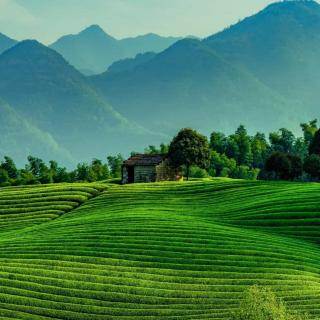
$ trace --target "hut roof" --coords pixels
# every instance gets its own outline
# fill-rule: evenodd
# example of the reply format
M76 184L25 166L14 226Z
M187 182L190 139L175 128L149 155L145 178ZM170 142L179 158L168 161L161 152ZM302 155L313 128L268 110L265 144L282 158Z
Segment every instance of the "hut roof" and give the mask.
M165 160L167 156L164 154L139 154L132 156L127 160L126 159L123 163L123 165L128 166L142 165L147 166L149 165L152 166L160 164L163 160Z

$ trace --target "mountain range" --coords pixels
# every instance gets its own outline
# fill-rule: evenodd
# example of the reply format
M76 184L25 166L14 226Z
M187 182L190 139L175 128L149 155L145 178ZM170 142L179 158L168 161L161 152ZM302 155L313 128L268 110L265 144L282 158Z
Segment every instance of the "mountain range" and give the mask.
M2 109L6 111L0 116L0 127L7 128L1 137L9 136L11 140L15 137L15 141L9 144L6 138L0 145L4 153L14 154L19 162L26 158L27 153L22 150L33 152L47 160L52 155L70 165L76 163L79 159L83 160L95 157L104 157L119 150L118 143L122 150L136 145L131 140L148 142L144 138L151 136L148 132L119 114L110 105L91 85L86 77L65 61L63 57L55 51L33 40L27 40L21 42L3 53L0 57L0 96L2 100ZM25 127L26 134L21 133ZM47 151L51 148L55 153ZM8 122L13 124L8 127ZM19 146L24 147L19 151Z
M166 48L145 46L146 36L124 40L131 44L131 54L117 51L119 41L109 36L99 26L92 26L75 36L66 36L48 48L36 41L28 40L18 43L4 36L0 35L0 51L7 49L0 56L0 156L8 154L22 162L29 153L46 159L55 158L68 165L117 152L128 153L134 150L141 150L146 145L169 141L169 137L182 127L190 126L208 134L215 129L228 133L243 123L252 133L256 131L269 132L282 127L297 130L300 122L310 120L319 116L318 106L320 81L320 5L314 1L285 1L270 5L260 12L218 33L203 39L185 38L180 40L173 38ZM84 76L83 69L90 73L105 70L98 75ZM53 49L58 44L67 51L58 53L57 48ZM70 49L71 55L69 59L65 53Z
M93 74L97 74L106 71L111 64L116 61L122 59L135 57L138 53L153 52L158 52L162 51L180 39L179 37L162 37L152 33L140 36L118 40L107 34L99 25L93 25L75 35L71 35L63 36L51 45L50 47L63 55L66 60L83 73L88 75Z
M207 133L214 129L230 131L242 122L251 130L269 131L284 126L292 128L300 122L318 116L317 104L319 99L320 71L319 55L320 51L320 5L313 1L286 1L273 4L257 14L242 21L219 33L202 40L188 39L181 40L152 58L137 65L133 68L116 72L106 72L91 78L95 85L119 111L135 121L141 119L151 128L162 128L168 132L174 132L178 126L193 126Z

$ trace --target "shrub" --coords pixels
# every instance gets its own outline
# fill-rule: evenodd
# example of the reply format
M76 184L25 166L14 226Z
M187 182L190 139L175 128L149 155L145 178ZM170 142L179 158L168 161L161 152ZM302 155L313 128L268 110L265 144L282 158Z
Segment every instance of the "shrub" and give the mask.
M290 313L285 305L282 300L277 298L270 288L261 287L257 286L254 286L249 288L247 292L246 292L238 310L231 315L231 320L308 320L306 315L302 316L295 313Z

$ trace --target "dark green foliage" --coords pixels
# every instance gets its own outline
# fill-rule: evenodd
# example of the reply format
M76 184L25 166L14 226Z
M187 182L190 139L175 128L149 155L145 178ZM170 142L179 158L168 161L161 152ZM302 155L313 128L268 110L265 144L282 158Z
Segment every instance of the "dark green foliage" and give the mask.
M312 178L316 179L320 179L320 156L315 154L311 154L305 159L304 164L304 168L305 172L309 174Z
M3 186L10 185L9 180L9 175L7 171L5 169L1 168L0 169L0 186Z
M294 149L294 147L295 137L293 133L285 128L281 128L278 132L274 132L270 134L269 138L271 145L272 150L274 151L288 153L292 153Z
M227 157L225 154L221 154L214 150L212 150L210 156L210 161L209 172L211 176L224 177L229 177L235 170L237 165L236 161L232 158Z
M293 180L299 178L303 173L303 163L300 157L296 155L288 154L287 156L289 160L290 164L290 179Z
M186 173L187 179L189 178L190 168L192 166L197 166L204 169L208 167L209 161L210 156L209 145L207 138L196 131L188 128L179 131L179 133L175 136L170 144L169 148L168 155L170 162L173 167L178 168L182 166L186 166Z
M316 131L312 140L309 147L309 152L310 156L312 154L320 155L320 129Z
M271 154L271 155L266 161L266 170L274 173L276 178L286 180L290 179L291 169L291 164L287 154L286 154L282 152L275 152Z
M167 154L169 149L169 146L163 143L161 143L158 149L155 145L152 145L148 146L144 151L145 154Z
M103 164L101 160L95 159L93 159L91 164L91 168L94 175L94 181L98 181L105 180L109 178L110 178L110 174L109 169L107 164Z
M318 122L317 119L313 119L315 120L309 121L309 123L301 123L300 125L303 131L304 136L304 140L309 144L311 143L315 134L318 129L317 122Z
M14 162L10 157L6 156L5 155L4 160L1 164L0 167L6 171L7 171L8 174L10 179L16 179L18 176L18 170Z
M224 133L218 132L212 132L210 136L210 148L215 151L216 151L221 154L223 154L226 152L227 142L227 138Z
M269 172L274 174L274 178L284 180L293 180L298 178L302 176L303 170L303 164L301 159L299 156L286 153L282 152L273 152L270 156L266 161L265 169Z

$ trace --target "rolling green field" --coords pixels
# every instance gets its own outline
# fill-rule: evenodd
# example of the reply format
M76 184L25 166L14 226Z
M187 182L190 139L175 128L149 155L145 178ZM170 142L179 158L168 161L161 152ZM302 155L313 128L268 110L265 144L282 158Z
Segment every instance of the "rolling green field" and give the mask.
M139 184L122 186L113 184L66 184L50 186L0 188L0 319L144 319L148 320L201 319L227 319L231 311L238 306L242 293L248 286L256 284L271 286L274 291L287 302L290 308L300 311L308 311L316 320L320 314L320 184L222 180L214 180L173 183Z

